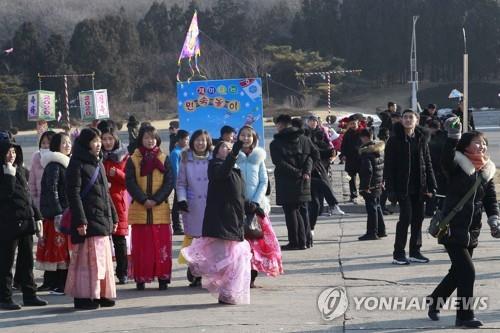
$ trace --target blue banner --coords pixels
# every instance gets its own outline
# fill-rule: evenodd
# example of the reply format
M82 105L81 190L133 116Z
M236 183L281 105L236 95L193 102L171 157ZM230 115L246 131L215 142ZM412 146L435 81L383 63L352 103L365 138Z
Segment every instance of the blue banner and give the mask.
M244 79L212 80L201 81L177 82L177 94L180 128L186 130L191 134L198 129L206 129L213 138L219 138L221 126L228 125L235 128L237 133L243 125L251 125L256 131L259 137L259 146L264 147L263 107L262 94L262 86L260 78Z

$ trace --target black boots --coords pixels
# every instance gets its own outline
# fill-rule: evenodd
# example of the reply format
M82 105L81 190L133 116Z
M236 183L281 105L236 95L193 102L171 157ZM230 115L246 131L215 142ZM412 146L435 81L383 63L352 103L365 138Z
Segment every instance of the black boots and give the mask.
M476 328L484 325L483 324L479 319L473 318L469 320L462 320L457 318L455 324L457 327Z
M21 308L21 306L13 301L14 300L6 300L8 301L4 301L0 302L0 309L3 310L20 310Z
M31 296L33 297L28 297L24 298L23 296L23 305L26 306L45 306L49 303L47 301L42 299L37 296Z
M80 310L91 310L98 309L100 305L99 304L98 302L91 299L85 298L74 298L74 308Z
M255 280L258 275L258 271L254 270L251 270L251 279L250 288L256 288L255 281Z
M159 290L166 290L168 289L168 285L170 282L170 280L163 280L159 279L158 282L159 280Z

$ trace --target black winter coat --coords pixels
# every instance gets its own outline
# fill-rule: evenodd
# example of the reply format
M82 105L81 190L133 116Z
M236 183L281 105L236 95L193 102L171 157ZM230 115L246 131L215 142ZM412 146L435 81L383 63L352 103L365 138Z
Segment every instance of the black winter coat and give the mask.
M393 134L386 143L384 159L384 173L385 187L389 193L394 193L399 197L406 197L409 193L411 156L410 143L405 132L402 123L395 123ZM418 171L420 182L419 194L432 193L437 189L437 186L433 171L431 159L428 144L428 133L421 127L417 126L414 133L418 151Z
M445 244L452 244L472 248L477 247L481 226L481 217L484 210L487 216L499 215L499 210L496 195L494 179L496 168L493 162L489 161L480 173L476 172L475 168L468 158L463 154L454 150L458 140L454 139L448 139L442 154L442 167L448 178L448 186L446 196L443 205L443 216L447 215L465 195L475 182L477 177L483 177L482 183L480 184L475 193L466 203L450 222L448 233L441 238L438 243Z
M345 171L348 172L355 172L355 173L359 172L361 160L360 161L359 149L361 145L361 140L358 131L353 129L349 129L344 135L342 142L341 149L341 153L346 157L345 166Z
M439 118L436 111L431 115L427 108L425 110L421 112L420 116L419 125L424 127L434 120L438 120L439 122Z
M438 130L432 135L428 144L433 168L434 175L437 183L437 193L444 195L446 190L446 177L443 172L441 163L442 153L445 144L447 140L447 133L442 130Z
M390 110L385 110L379 114L379 119L380 117L381 122L378 133L378 138L383 141L385 142L388 140L392 133L393 127L391 116L392 112L388 111Z
M244 230L243 226L244 214L244 196L245 192L244 183L239 169L234 168L236 162L236 158L229 154L225 160L214 158L209 162L208 171L208 178L209 180L206 205L203 224L202 233L203 237L212 237L226 240L237 241L244 241Z
M313 130L306 130L305 135L309 137L313 145L314 151L312 153L313 162L312 177L321 178L329 183L328 176L328 167L330 163L330 159L334 153L334 149L330 147L329 143L326 142L324 133L321 129L317 128Z
M34 204L29 191L27 180L27 171L23 166L21 147L3 140L0 144L0 211L2 215L0 219L0 240L11 240L27 234L28 225L32 225L34 220L41 220L42 216ZM17 155L14 163L16 166L16 175L12 176L8 174L4 174L3 167L5 163L5 157L8 151L12 147L16 148ZM33 235L33 232L28 233Z
M66 194L66 170L70 158L59 152L47 152L43 157L41 162L44 169L41 184L40 210L44 218L51 219L58 215L62 214L64 210L68 207L68 202Z
M360 191L366 191L368 190L375 195L380 195L381 193L383 182L383 178L384 160L381 154L384 152L385 144L383 141L377 142L372 141L364 144L360 147L361 165L359 174L360 178L360 183L359 187Z
M66 192L70 209L72 213L71 238L73 243L83 243L86 237L99 236L108 236L112 234L113 224L118 222L117 215L109 193L105 169L100 158L98 159L93 155L88 150L77 143L74 144L72 156L66 174ZM96 168L101 168L96 181L84 198L80 198L80 193L84 190L89 183ZM78 234L77 230L78 226L87 224L87 233L84 238Z
M310 179L304 179L302 175L306 174L311 175L313 164L313 155L315 150L309 138L305 136L303 130L293 127L289 127L274 135L274 139L270 145L270 152L272 161L275 166L276 201L278 205L305 202L311 201L311 187Z

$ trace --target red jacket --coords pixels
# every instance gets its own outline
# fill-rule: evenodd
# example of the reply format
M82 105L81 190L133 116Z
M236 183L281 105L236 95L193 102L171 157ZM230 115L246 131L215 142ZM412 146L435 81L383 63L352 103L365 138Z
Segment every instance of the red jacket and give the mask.
M120 147L110 152L104 152L104 158L103 163L105 167L107 178L110 185L109 191L117 213L119 221L117 231L113 234L121 236L124 236L128 234L128 207L129 205L127 201L128 196L125 183L125 169L127 161L129 157L127 149L123 146ZM110 175L110 170L113 166L116 170L114 177Z

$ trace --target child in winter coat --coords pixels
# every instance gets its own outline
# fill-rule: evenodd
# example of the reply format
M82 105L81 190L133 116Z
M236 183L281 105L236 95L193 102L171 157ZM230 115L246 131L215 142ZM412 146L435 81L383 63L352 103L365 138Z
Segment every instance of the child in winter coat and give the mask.
M43 168L41 164L41 156L49 151L50 143L51 139L56 133L52 131L45 131L41 136L39 142L39 150L33 154L32 158L31 165L30 173L28 183L31 195L33 199L36 206L39 207L40 202L41 186L41 182L43 174Z
M237 164L241 171L241 175L245 184L245 200L250 203L252 213L257 214L263 233L263 237L259 239L247 239L251 245L253 256L252 255L251 288L255 287L254 283L259 271L265 273L270 276L277 276L283 273L281 251L280 246L272 227L268 216L270 209L269 201L265 195L268 183L268 177L265 162L266 154L265 150L257 146L258 142L258 136L255 130L250 126L243 126L238 133L238 138L243 144L243 148L239 153L237 159Z
M126 183L127 189L133 200L129 210L129 222L132 226L132 257L134 268L134 277L138 290L145 290L145 283L151 282L157 276L160 290L166 290L170 282L172 269L172 230L170 224L170 208L167 199L173 188L173 175L168 157L160 150L161 140L156 129L151 126L145 126L140 129L137 141L138 147L127 162L126 169Z
M201 238L194 239L190 246L182 249L181 253L189 264L190 269L193 275L203 277L202 286L219 299L220 304L250 304L250 288L251 250L249 244L244 238L243 220L244 216L244 183L239 169L235 168L236 159L243 144L241 141L235 143L231 152L231 144L222 141L215 146L213 154L214 158L209 162L208 171L209 184Z
M112 121L101 121L98 126L101 132L101 136L103 152L103 163L105 168L108 181L111 186L109 191L118 216L118 226L116 232L112 234L116 264L116 275L120 284L125 284L128 280L128 253L126 236L128 235L128 195L126 190L125 177L125 168L129 157L127 149L120 141L117 135L116 130Z
M179 172L182 152L188 147L189 143L189 133L183 129L177 131L175 140L176 142L174 148L170 154L170 162L172 167L174 178L174 188L176 183ZM172 211L172 219L173 229L174 235L184 235L184 231L180 221L178 203L177 190L175 190Z
M72 147L71 139L65 132L55 134L50 143L50 151L42 155L41 164L44 169L41 185L41 190L40 209L44 220L43 224L44 234L37 244L36 263L37 269L46 271L44 283L50 288L52 294L59 295L63 295L64 291L68 268L70 260L69 252L68 239L66 235L60 232L60 224L63 212L68 206L66 191L66 170L69 164Z
M382 209L380 203L380 198L383 186L383 177L384 161L382 156L385 146L384 141L376 142L371 140L372 136L371 130L366 129L362 129L359 134L362 144L359 150L361 162L360 163L360 194L364 197L367 214L367 233L357 239L362 240L374 240L387 236L384 221Z
M207 173L209 161L211 157L212 139L206 130L197 130L193 134L189 142L189 150L183 151L180 166L176 189L179 208L182 212L183 221L185 233L181 249L188 246L192 243L193 238L197 238L201 236L205 209L206 205L208 185L208 175ZM201 278L194 278L188 268L187 275L190 282L190 286L197 286L201 285ZM178 261L181 265L188 263L180 253Z

